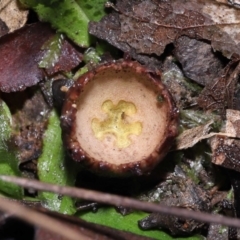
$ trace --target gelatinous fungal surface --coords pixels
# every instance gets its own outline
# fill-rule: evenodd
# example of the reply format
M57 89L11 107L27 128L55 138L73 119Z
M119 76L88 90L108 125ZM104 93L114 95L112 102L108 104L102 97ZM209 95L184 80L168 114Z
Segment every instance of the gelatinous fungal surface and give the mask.
M83 163L90 169L101 174L110 173L122 175L141 175L147 173L152 170L157 163L165 156L171 146L173 140L177 133L177 124L178 112L170 94L160 80L160 75L149 73L147 69L136 62L130 61L117 61L100 66L80 77L68 91L65 103L62 111L61 122L63 130L63 138L67 149L73 159Z

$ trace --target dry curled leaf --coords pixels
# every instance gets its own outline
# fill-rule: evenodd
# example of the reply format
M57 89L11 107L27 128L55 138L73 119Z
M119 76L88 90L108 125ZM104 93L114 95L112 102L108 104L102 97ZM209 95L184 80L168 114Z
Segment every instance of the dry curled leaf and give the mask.
M207 139L215 136L215 139L228 138L229 138L228 144L229 142L232 143L234 139L229 139L231 138L240 138L240 111L230 109L226 109L226 126L224 132L210 132L211 128L211 126L214 122L214 120L211 120L205 124L191 129L186 130L177 137L175 147L176 150L185 149L189 148L193 146L200 141L204 139ZM214 148L216 148L216 142L213 138L212 145L212 147L215 143Z
M209 134L210 128L211 130L211 125L213 124L213 120L212 120L207 123L203 125L190 129L186 130L181 134L177 137L176 142L175 148L176 150L185 149L189 148L193 146L197 143L202 140L210 137L214 135L211 135L216 133Z
M166 46L171 43L175 43L176 39L184 35L192 38L209 40L214 50L222 52L223 55L229 58L234 54L240 55L240 17L239 10L228 5L209 0L207 1L196 0L188 1L171 0L162 1L152 0L130 1L125 0L117 2L115 9L119 12L111 14L103 19L98 23L90 23L90 33L106 40L116 46L128 45L129 50L138 54L152 54L160 56L164 51ZM118 35L114 37L112 33L118 28ZM112 22L117 22L116 28L112 26Z

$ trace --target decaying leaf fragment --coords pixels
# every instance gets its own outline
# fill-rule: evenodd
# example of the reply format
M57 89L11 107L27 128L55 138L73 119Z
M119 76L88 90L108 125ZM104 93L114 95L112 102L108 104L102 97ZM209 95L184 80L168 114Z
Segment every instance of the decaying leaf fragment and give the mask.
M12 114L12 123L11 146L17 153L19 163L30 161L38 158L42 151L43 144L42 143L42 139L47 125L48 115L50 108L44 100L43 96L40 91L36 91L36 89L30 88L25 91L8 94L2 94L1 96L9 107ZM16 104L16 99L18 100Z
M225 137L216 136L212 141L211 147L213 152L212 161L214 164L222 166L226 168L232 169L236 171L240 171L240 141L235 139L232 139Z
M234 103L234 94L236 85L239 77L240 69L240 64L239 62L235 68L236 63L233 62L228 64L225 68L223 73L220 72L218 77L208 84L205 87L201 93L198 98L198 103L200 107L207 110L209 109L214 110L218 110L222 113L224 112L226 108L234 109L236 107Z
M122 0L124 1L117 1L115 8L119 11L105 17L98 23L90 23L90 33L98 37L106 40L115 46L127 49L136 54L152 54L160 56L164 51L166 46L171 43L175 43L176 39L184 35L192 38L209 40L214 50L219 51L228 58L231 58L234 53L240 55L240 50L239 46L240 42L240 17L239 10L231 7L211 0L204 1L198 0L188 1L170 0L164 1L150 0L132 1ZM114 37L112 33L118 29L118 35ZM112 22L118 23L113 27ZM126 48L126 44L130 46Z
M216 53L214 53L212 49L210 44L199 40L190 38L186 36L182 36L176 40L174 54L178 60L181 64L184 73L187 77L204 86L215 78L219 77L219 74L224 66L223 62Z
M236 171L240 171L240 116L240 111L232 110L228 109L227 112L226 117L227 117L225 133L229 134L229 137L225 136L216 136L212 139L211 143L212 153L212 162L218 165L220 165L227 168L233 169Z
M197 143L204 139L209 139L213 137L214 137L211 143L214 149L216 146L216 139L228 139L228 143L231 143L236 140L240 138L240 111L230 109L226 109L226 119L225 130L222 132L211 132L212 127L214 123L218 120L214 119L210 120L204 124L201 125L184 131L176 138L175 148L176 150L185 149L189 148L193 146Z
M156 199L155 202L159 202L167 206L176 206L180 208L185 208L196 211L203 211L208 212L210 209L210 202L209 195L206 190L203 189L190 178L188 177L186 172L180 166L176 166L173 173L169 175L166 181L161 183L155 187L155 189L150 191L155 191L155 195ZM146 217L138 222L140 228L145 229L152 229L156 228L163 229L167 229L174 235L186 235L195 231L199 230L204 224L197 222L192 219L185 220L177 217L174 217L168 214L161 214L155 212Z
M35 85L42 80L45 75L44 70L39 68L38 64L44 55L45 51L42 47L45 42L54 37L55 33L48 24L38 23L28 25L12 33L3 36L0 40L0 90L4 92L13 92L23 90L27 87ZM73 68L81 62L81 54L69 43L63 44L61 50L59 58L59 62L55 62L56 68L51 68L51 73L61 70L69 70L69 65ZM67 63L65 69L62 61ZM71 52L71 55L65 54Z
M162 81L166 86L172 95L175 100L178 109L184 109L188 108L197 104L197 98L202 89L201 87L193 82L188 80L183 74L181 70L177 64L176 64L175 60L172 56L168 56L165 60L163 64L162 71L162 75L161 77Z
M186 130L181 134L177 137L176 142L175 148L178 150L182 149L186 149L191 147L193 146L200 141L204 139L206 139L213 136L216 133L209 133L212 123L213 125L213 120L212 120L207 123L203 125L190 129Z
M10 33L11 32L22 27L26 22L27 20L28 10L22 8L19 3L18 0L1 0L0 3L0 19L6 24L9 29Z
M137 53L135 49L128 44L127 42L123 42L119 40L119 37L121 33L121 24L119 15L117 13L113 13L103 17L101 21L97 23L93 22L90 22L89 27L89 32L93 35L97 36L98 38L103 39L110 43L110 44L127 53L135 59L144 64L148 66L148 68L155 71L156 70L160 69L161 65L160 61L156 56L152 55L150 56L145 54L141 54Z

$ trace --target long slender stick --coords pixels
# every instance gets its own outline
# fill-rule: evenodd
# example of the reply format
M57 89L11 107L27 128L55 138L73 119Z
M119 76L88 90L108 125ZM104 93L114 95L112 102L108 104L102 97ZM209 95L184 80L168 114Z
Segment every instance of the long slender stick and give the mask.
M134 209L141 210L149 212L156 212L164 214L172 215L183 218L192 219L202 222L209 223L221 224L227 226L233 227L240 228L240 219L233 218L227 217L220 215L216 215L208 213L192 211L186 209L174 207L164 206L166 205L144 202L134 199L106 193L78 188L72 187L67 187L50 184L28 179L8 176L4 176L0 175L0 179L4 181L10 182L26 188L32 188L38 190L52 192L76 198L95 201L116 206L122 206Z
M33 210L28 207L23 206L20 204L1 197L0 200L0 210L10 213L24 220L29 223L43 228L47 230L55 233L67 239L72 240L91 240L90 238L84 235L72 228L54 219L36 211L37 210Z

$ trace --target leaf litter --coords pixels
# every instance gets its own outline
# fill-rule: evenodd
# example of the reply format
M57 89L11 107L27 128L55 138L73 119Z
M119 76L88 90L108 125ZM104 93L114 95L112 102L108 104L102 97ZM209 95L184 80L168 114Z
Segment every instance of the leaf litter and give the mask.
M105 16L106 12L97 5L101 9L96 18L90 16L96 13L93 9L85 12L80 21L85 29L88 22L92 20L89 25L89 33L121 50L123 54L134 59L147 66L150 72L161 71L164 82L175 99L182 115L180 123L181 132L176 141L177 151L182 150L184 161L190 161L193 167L191 150L205 142L210 142L212 153L212 162L225 168L240 171L239 164L239 100L239 66L240 18L237 1L203 1L199 0L187 1L168 0L164 1L150 0L136 0L128 1L124 0L106 4L110 13ZM51 62L59 51L56 47L50 54L45 54L43 69L38 66L39 61L34 62L34 71L27 82L22 78L16 77L10 86L8 80L0 81L1 90L7 92L23 90L27 87L35 85L51 75L62 73L64 63L59 62L52 68L47 61ZM46 15L47 7L54 6L54 1L41 7L35 1L22 0L21 2L37 11L40 17L50 22L60 32L64 32L80 46L89 45L91 41L88 34L80 37L75 32L72 36L70 28L66 30L66 26L60 22L54 25L54 19ZM66 55L77 56L72 58L73 64L65 70L69 71L78 65L82 60L82 50L74 48L73 52L66 50ZM3 34L8 33L8 28L3 21L2 26ZM204 115L213 114L207 119L200 118L196 120L201 113ZM39 43L38 51L43 51L42 46L46 39ZM201 155L201 167L206 163L206 158ZM193 169L184 167L184 172L189 173ZM216 126L214 115L217 115L219 124ZM9 34L0 39L0 45L4 38L9 39ZM72 12L77 15L80 11L76 9ZM211 192L206 192L207 196L211 198ZM31 57L25 61L31 63ZM200 179L193 179L199 183ZM162 218L158 223L162 225ZM85 4L81 9L87 8ZM2 56L7 54L4 50ZM39 56L37 51L35 59ZM45 51L50 50L45 46ZM95 1L89 1L92 5ZM177 219L169 219L170 222ZM23 56L21 52L19 59ZM63 13L63 18L67 16ZM89 16L86 20L84 16ZM22 68L17 66L18 70ZM174 155L176 151L172 151Z
M119 23L118 29L120 30L120 34L116 38L117 43L124 43L128 45L138 53L145 54L155 54L159 56L164 53L165 48L168 44L173 43L181 36L187 36L191 38L208 40L215 51L219 51L229 59L235 54L239 54L239 44L240 38L239 31L240 18L237 10L225 5L212 1L202 1L196 0L190 1L162 1L149 0L145 1L118 1L114 7L118 11L105 17L98 23L90 23L90 33L102 38L101 34L106 34L105 39L111 41L112 35L110 29L113 30L111 23L107 27L103 24L108 20L114 23L114 20ZM108 30L108 32L100 33L100 25L102 30Z

